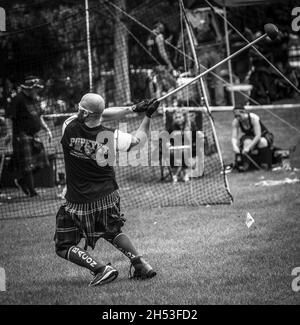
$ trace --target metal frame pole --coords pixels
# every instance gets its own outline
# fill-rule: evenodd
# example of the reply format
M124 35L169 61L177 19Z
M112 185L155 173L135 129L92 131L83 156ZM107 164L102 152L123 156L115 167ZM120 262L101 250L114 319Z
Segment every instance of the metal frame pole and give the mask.
M225 0L224 1L223 9L224 11L224 18L225 16L224 23L225 36L226 46L226 50L227 56L230 56L230 51L229 36L228 32L227 15L227 9L225 4ZM232 63L230 59L228 62L229 80L231 88L230 91L231 96L232 106L235 106L235 98L232 86L233 86L232 66Z
M208 112L210 122L212 129L213 135L215 140L216 146L220 161L222 171L223 171L225 186L231 198L231 199L233 203L233 199L226 176L224 172L224 164L220 147L214 124L211 113L209 105L205 87L204 82L202 77L200 77L201 90L202 90L204 100L206 108ZM180 0L180 4L181 4L184 15L184 18L189 38L190 43L192 50L192 52L197 69L199 70L199 63L195 48L194 42L190 25L187 19L186 13L184 5L183 0Z
M92 67L92 59L91 50L90 33L89 14L89 0L85 0L85 4L86 20L86 26L87 44L88 62L89 83L89 91L92 92L93 90L93 86Z

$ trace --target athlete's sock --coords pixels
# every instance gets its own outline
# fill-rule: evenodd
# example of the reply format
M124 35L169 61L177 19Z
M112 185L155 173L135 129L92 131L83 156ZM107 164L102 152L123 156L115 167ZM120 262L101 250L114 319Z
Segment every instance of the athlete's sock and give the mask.
M78 265L86 268L90 270L95 273L101 272L104 270L105 266L97 261L85 250L77 246L72 246L68 251L66 257L66 259Z
M109 241L119 250L130 259L134 258L137 256L139 256L138 252L127 235L123 233L119 233L112 241Z

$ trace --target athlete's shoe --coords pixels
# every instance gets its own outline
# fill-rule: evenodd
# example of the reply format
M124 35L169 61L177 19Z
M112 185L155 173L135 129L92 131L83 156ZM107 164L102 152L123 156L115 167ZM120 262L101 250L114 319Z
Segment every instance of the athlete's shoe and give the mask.
M116 279L118 275L118 271L108 264L105 268L104 271L94 274L94 278L93 279L90 283L89 286L93 286L102 285L111 282Z
M132 279L140 279L142 280L151 278L157 275L156 274L156 273L150 265L150 264L143 259L142 256L137 256L131 260L131 264L129 276ZM131 270L133 266L134 270L133 275L131 271Z

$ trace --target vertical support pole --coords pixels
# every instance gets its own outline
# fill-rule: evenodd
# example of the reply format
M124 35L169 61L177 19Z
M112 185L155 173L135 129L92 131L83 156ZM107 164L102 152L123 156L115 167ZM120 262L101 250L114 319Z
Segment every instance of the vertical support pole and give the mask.
M123 11L126 11L127 4L127 0L116 0L115 3L117 7L122 9L122 12L118 11L115 16L114 37L114 83L115 87L114 94L114 101L116 106L128 105L128 103L131 103L130 74L129 58L128 53L128 32L125 25L122 21Z
M180 4L184 15L184 20L188 36L190 45L191 45L192 54L194 61L196 69L196 74L199 73L200 73L200 66L196 51L194 44L195 44L193 36L192 31L188 22L186 13L184 5L182 0L180 0ZM204 82L203 78L200 78L200 91L201 101L203 101L204 99L205 105L207 108L209 104L208 102L208 99Z
M224 14L224 27L225 33L226 47L226 51L228 57L230 54L229 33L228 35L227 13L227 9L225 4L225 0L223 0L224 4L223 6ZM232 69L231 58L228 62L229 80L231 88L230 92L232 105L235 106L235 98L233 88L232 89L233 83Z
M93 91L93 87L92 68L92 59L91 48L90 37L90 33L89 14L89 0L85 0L85 4L86 20L86 25L87 43L88 60L88 64L89 82L89 91L91 92Z
M205 105L208 113L211 126L216 145L217 151L219 156L221 167L224 177L225 186L231 198L232 198L227 178L225 174L224 164L223 162L222 153L220 147L213 120L211 113L207 95L203 78L200 78L201 89L203 94ZM183 0L180 0L180 4L182 8L184 14L184 18L188 34L193 56L196 65L199 69L200 64L199 63L194 44L194 39L193 41L192 33L189 22L188 22L184 5Z

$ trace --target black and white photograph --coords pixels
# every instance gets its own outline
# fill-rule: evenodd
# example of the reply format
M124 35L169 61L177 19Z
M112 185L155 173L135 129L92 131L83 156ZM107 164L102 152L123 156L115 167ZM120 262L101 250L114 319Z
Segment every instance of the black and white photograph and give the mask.
M99 307L90 320L119 320L128 323L146 320L199 320L207 305L300 305L300 4L297 0L0 0L0 306L33 305L86 305Z

